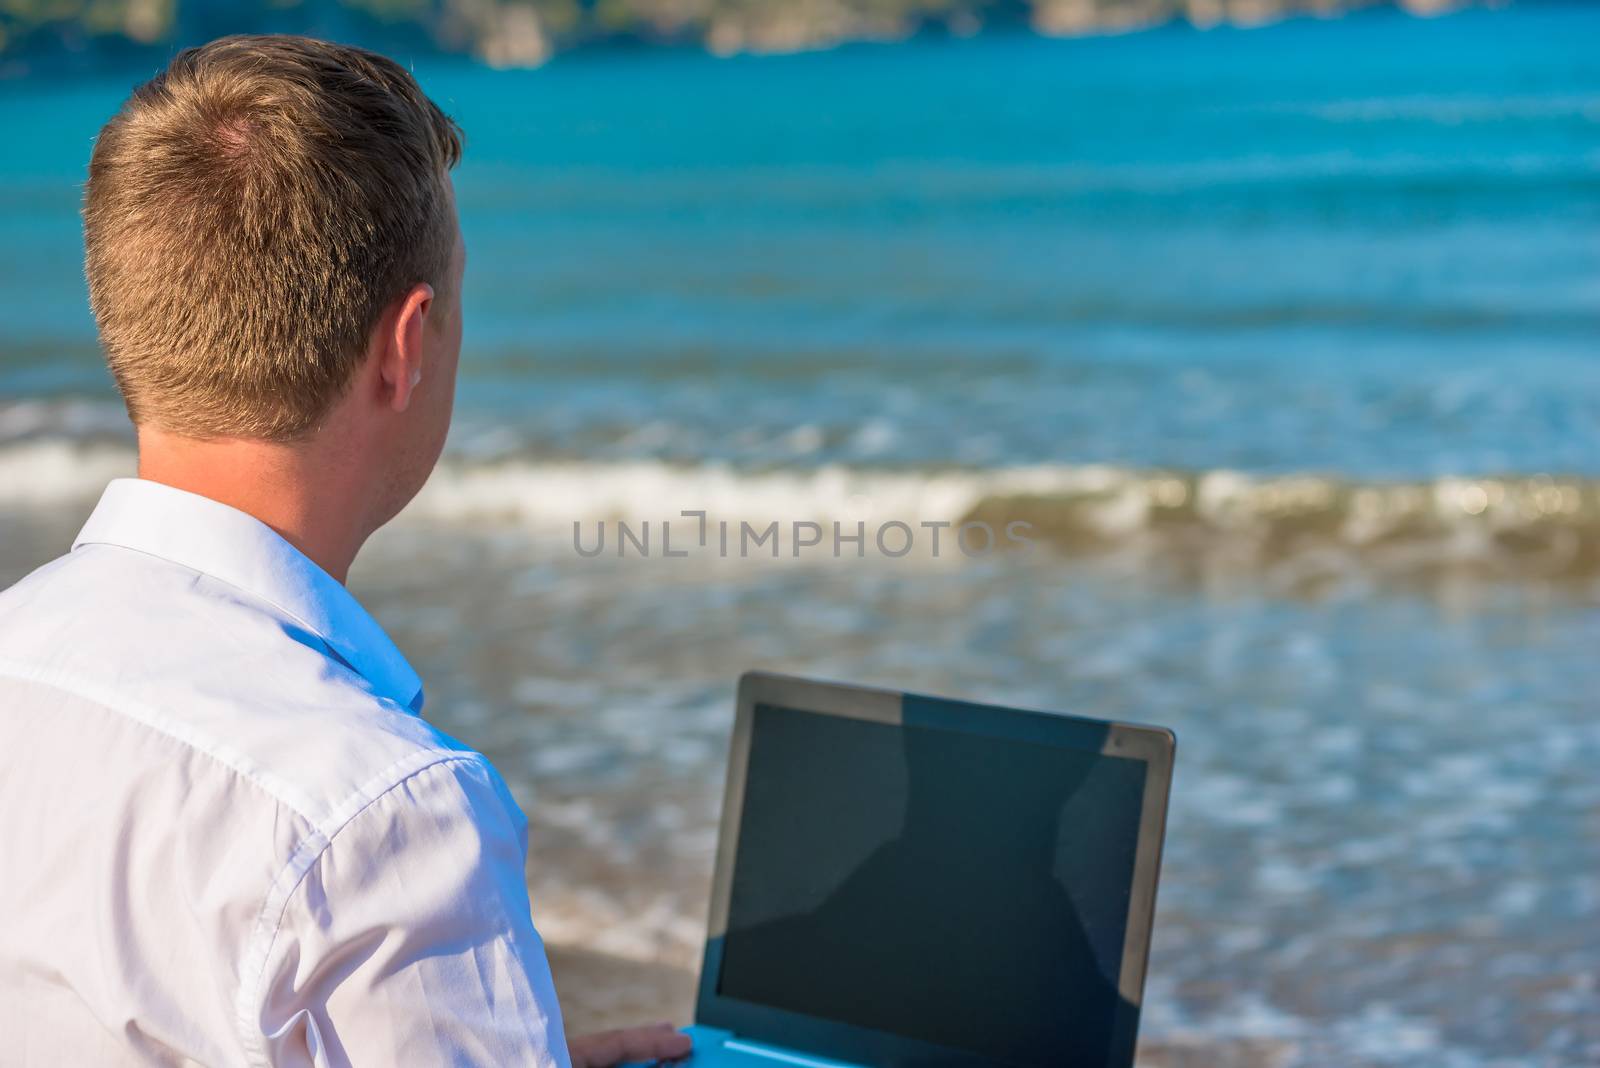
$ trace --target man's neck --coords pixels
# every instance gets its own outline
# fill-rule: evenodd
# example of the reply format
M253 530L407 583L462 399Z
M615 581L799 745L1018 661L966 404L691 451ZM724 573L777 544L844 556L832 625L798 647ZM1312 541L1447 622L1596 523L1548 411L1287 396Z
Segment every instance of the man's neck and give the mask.
M338 581L345 582L352 561L369 534L365 496L351 464L338 462L325 447L235 439L203 441L140 427L139 436L139 477L203 496L246 513L263 522Z

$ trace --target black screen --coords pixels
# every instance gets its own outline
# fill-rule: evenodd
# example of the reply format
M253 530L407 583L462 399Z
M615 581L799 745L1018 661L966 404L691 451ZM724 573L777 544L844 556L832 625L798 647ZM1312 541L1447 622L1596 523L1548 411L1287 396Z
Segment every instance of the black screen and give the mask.
M1143 761L1102 755L1097 751L969 734L936 727L898 726L760 705L754 710L748 768L717 993L725 997L912 1038L1003 1064L1100 1067L1108 1062L1119 1013L1128 1009L1117 993L1146 771Z

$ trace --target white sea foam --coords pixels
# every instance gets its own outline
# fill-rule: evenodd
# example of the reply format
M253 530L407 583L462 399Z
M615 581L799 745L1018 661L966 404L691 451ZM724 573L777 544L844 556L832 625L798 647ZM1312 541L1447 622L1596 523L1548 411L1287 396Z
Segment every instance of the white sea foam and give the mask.
M0 506L32 506L73 503L93 499L110 479L134 474L135 455L131 446L80 442L64 439L44 439L16 443L0 447Z
M682 520L682 512L705 511L708 520L866 522L959 520L981 501L999 495L1113 494L1128 481L1123 473L1103 467L1020 467L988 471L896 472L829 466L808 470L743 471L724 465L685 467L649 461L600 464L509 462L486 465L445 465L417 501L417 512L436 518L501 518L564 524L577 520ZM1116 500L1105 514L1108 533L1136 522L1141 502Z
M724 523L734 556L747 523L753 537L778 523L783 555L799 536L795 525L816 524L826 537L864 529L868 555L905 544L907 527L917 553L927 550L933 524L984 523L998 545L1017 522L1016 539L1068 548L1109 547L1180 536L1187 551L1206 546L1272 564L1281 578L1306 581L1368 561L1389 572L1488 564L1509 575L1556 576L1600 571L1600 482L1535 475L1489 478L1446 477L1426 482L1354 482L1318 475L1260 475L1227 470L1184 472L1070 464L975 468L874 468L837 465L752 469L723 464L682 465L653 460L590 462L525 457L475 461L455 454L444 462L406 516L414 520L509 524L569 540L578 526L592 535L600 524L651 525L659 549L662 525L671 522L673 546L718 551ZM91 502L108 480L134 472L132 445L101 437L48 435L0 443L0 507L32 508Z

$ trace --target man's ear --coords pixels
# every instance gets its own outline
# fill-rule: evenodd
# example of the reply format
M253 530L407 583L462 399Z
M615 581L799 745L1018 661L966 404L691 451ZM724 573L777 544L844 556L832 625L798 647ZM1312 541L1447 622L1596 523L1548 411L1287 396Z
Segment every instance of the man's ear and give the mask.
M379 337L379 373L386 403L396 412L406 412L414 391L424 378L424 329L434 296L434 289L426 283L417 283L399 300L391 327Z

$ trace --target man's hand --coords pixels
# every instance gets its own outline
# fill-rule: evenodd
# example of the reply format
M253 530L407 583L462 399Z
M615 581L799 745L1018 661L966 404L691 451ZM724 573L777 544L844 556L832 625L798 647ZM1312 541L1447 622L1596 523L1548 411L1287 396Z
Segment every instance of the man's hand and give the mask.
M572 1068L608 1068L628 1062L655 1062L681 1059L690 1053L692 1044L689 1037L674 1029L670 1023L663 1022L647 1026L607 1031L571 1038L568 1043Z

